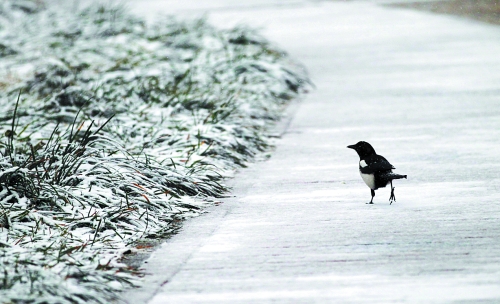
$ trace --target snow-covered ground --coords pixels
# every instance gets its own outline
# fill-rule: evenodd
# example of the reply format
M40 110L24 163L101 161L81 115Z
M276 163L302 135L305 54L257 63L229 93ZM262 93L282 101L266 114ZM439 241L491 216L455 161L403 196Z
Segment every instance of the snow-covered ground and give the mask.
M137 283L140 274L123 259L149 245L148 239L159 239L173 233L182 219L200 214L206 206L228 192L223 180L271 147L269 129L276 124L287 104L300 95L308 81L304 68L253 30L247 28L217 29L200 18L186 21L167 18L148 24L119 5L107 2L77 3L57 0L37 1L2 0L0 4L0 170L0 303L109 303L116 298L116 293Z
M211 1L196 8L194 1L143 1L129 4L148 16L165 10L195 16L211 6L209 21L225 26L241 22L263 27L265 36L277 42L306 65L317 87L301 104L271 159L241 171L233 182L235 196L206 215L187 222L183 231L163 245L143 266L151 275L146 278L146 288L125 294L130 303L220 303L475 303L496 303L500 300L500 138L500 27L454 17L383 7L371 2L297 1L287 6L285 1L276 1L277 5L263 5L261 1L245 1L252 8L232 7L226 2ZM395 181L397 203L389 205L389 188L378 190L373 205L366 205L371 195L358 174L358 155L345 147L360 140L368 141L397 168L396 173L408 174L408 180Z

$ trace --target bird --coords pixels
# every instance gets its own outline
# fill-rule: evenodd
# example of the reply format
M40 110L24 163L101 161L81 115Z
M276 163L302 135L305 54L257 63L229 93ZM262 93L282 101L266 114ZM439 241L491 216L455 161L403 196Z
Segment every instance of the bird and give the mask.
M396 201L394 191L395 187L393 187L392 180L406 178L407 180L407 175L402 175L394 173L391 171L396 168L388 162L383 156L377 154L372 146L368 143L364 141L360 141L356 144L347 146L347 148L354 149L360 157L359 166L359 171L362 178L365 183L371 190L371 200L368 204L373 204L373 199L375 196L375 190L385 187L390 183L391 185L391 194L389 200L390 204Z

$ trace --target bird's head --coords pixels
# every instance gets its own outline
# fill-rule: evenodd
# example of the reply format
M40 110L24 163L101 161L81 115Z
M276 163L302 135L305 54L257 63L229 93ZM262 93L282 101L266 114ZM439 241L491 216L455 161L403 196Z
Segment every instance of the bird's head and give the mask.
M373 147L368 143L364 141L360 141L354 145L350 145L346 147L349 148L350 148L355 150L358 154L360 158L361 159L372 154L376 154L376 153Z

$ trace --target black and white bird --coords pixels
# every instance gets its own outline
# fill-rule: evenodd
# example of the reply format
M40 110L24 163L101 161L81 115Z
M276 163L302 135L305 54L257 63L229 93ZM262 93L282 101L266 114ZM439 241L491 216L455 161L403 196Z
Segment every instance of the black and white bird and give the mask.
M389 200L391 205L396 199L394 193L395 187L392 186L392 181L395 179L407 178L407 175L402 175L393 173L392 170L396 168L390 164L383 156L376 154L375 150L368 142L361 141L356 144L347 146L347 147L355 150L360 157L359 166L360 175L366 184L371 190L371 201L367 204L373 204L373 199L375 195L375 189L386 187L390 182L391 186L391 194Z

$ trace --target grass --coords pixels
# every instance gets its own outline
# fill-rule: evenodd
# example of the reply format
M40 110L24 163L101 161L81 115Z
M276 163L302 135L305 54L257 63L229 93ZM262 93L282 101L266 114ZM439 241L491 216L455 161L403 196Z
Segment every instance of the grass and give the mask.
M391 4L392 6L403 7L409 7L444 14L452 14L494 24L500 24L500 0L447 0L445 1L413 2L407 2L403 3Z
M0 5L0 80L0 105L4 110L0 116L0 292L1 301L8 303L104 303L117 300L119 291L140 284L140 272L122 262L125 255L144 247L145 240L164 236L178 229L179 220L202 213L204 207L229 191L223 181L271 146L267 130L280 118L283 109L291 99L298 97L309 81L303 68L253 30L242 27L226 30L213 29L204 19L183 21L168 16L151 25L130 14L123 6L95 3L89 6L39 1L8 1Z

